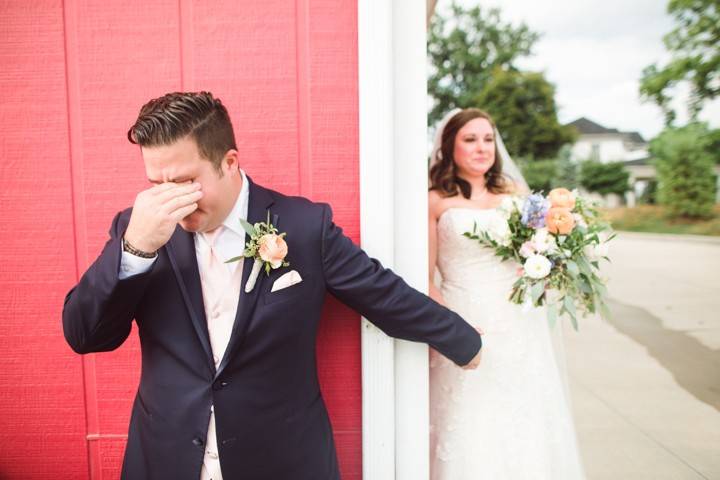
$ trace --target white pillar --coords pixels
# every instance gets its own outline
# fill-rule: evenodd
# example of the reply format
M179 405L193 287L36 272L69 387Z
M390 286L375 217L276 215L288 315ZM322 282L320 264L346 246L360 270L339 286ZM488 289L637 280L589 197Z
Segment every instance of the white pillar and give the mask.
M425 3L414 0L395 0L391 2L358 0L361 235L363 248L387 267L391 267L410 284L421 291L427 291L427 209L426 58ZM362 335L363 401L363 477L375 480L426 480L428 476L428 377L427 346L419 344L392 340L363 319Z
M427 165L427 103L426 14L425 3L414 0L393 0L393 4L394 110L395 224L395 269L413 287L423 292L428 292L427 197L428 178ZM396 480L427 480L429 476L428 359L428 347L423 344L397 340L395 344Z
M361 244L368 254L378 259L387 267L393 267L394 244L393 167L393 82L392 21L392 2L378 2L371 0L358 0L359 135L360 171L360 208ZM391 480L395 476L394 341L363 318L361 332L362 363L363 479Z

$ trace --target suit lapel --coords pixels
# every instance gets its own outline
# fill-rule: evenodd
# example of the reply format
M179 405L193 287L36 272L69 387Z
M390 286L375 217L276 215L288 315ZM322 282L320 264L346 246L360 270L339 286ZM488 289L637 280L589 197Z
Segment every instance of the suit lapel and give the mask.
M214 364L205 314L203 299L193 233L187 232L178 226L170 240L166 245L169 259L177 279L182 296L190 315L196 333L206 355L206 359L210 368L213 369Z
M220 365L217 370L215 378L219 376L232 356L235 350L242 342L250 322L255 306L263 287L263 282L267 276L263 270L259 273L255 286L251 292L245 294L245 287L253 267L254 258L244 258L241 286L239 300L231 337ZM273 203L273 198L268 190L255 184L248 178L249 186L248 223L267 222L267 213ZM245 234L245 244L249 239L249 235Z

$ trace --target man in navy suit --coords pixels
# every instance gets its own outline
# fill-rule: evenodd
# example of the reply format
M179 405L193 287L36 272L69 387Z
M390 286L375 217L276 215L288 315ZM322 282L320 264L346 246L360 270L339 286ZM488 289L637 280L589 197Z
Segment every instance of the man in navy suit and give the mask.
M239 157L229 116L219 99L206 92L169 94L146 103L128 135L131 142L140 145L148 179L155 185L137 195L134 205L114 218L104 250L65 298L63 324L66 341L79 354L117 349L129 335L133 319L137 322L142 352L142 373L132 412L122 473L123 479L222 480L331 480L340 478L331 428L318 384L315 354L316 333L326 291L356 310L390 336L427 343L465 369L479 365L481 341L478 332L458 316L412 288L353 244L333 222L330 206L268 190L252 182L239 167ZM238 263L224 263L243 252L247 239L239 220L246 219L250 224L269 223L278 231L262 258L258 252Z

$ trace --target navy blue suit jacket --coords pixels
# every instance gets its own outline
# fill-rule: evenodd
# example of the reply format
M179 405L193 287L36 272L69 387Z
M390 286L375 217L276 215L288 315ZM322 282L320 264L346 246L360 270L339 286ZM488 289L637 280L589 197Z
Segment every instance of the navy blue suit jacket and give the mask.
M116 215L102 253L66 297L62 318L66 341L78 353L109 351L118 348L129 335L133 318L138 326L142 355L142 374L132 410L122 476L130 480L199 480L211 404L214 408L222 472L225 480L330 480L340 478L331 427L318 384L315 352L316 333L326 291L351 306L390 336L427 343L460 365L468 363L482 346L478 333L457 315L408 286L402 279L366 255L333 222L330 206L295 197L288 197L250 182L249 222L265 221L269 209L280 232L287 232L289 268L298 270L304 281L285 289L270 293L274 280L289 269L281 268L259 276L253 292L241 296L229 345L217 370L214 365L205 316L193 235L178 227L149 271L120 281L121 239L129 222L130 208ZM246 282L252 266L252 259L245 259L242 286Z

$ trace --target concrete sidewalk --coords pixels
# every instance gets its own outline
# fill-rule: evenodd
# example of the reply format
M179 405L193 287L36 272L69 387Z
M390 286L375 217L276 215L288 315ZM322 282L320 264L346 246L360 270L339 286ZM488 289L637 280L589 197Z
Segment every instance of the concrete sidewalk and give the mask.
M579 334L564 324L564 334L573 406L581 449L588 479L720 479L720 279L720 242L653 235L622 234L611 243L612 265L607 268L613 318L609 323L595 318L581 322Z

